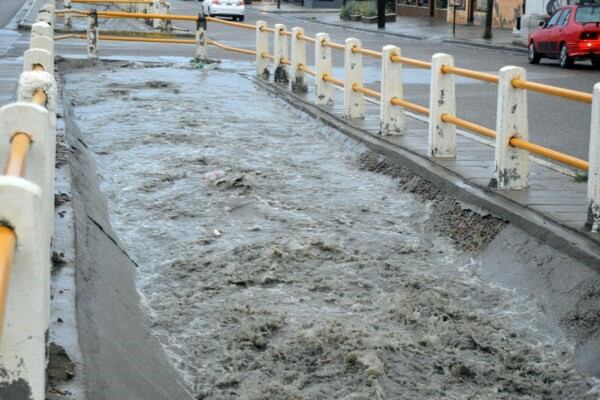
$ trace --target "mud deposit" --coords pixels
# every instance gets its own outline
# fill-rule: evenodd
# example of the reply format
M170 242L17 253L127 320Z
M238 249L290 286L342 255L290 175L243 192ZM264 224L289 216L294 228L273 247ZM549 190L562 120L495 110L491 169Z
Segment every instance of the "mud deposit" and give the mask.
M574 371L571 347L547 321L531 299L519 297L512 291L488 286L477 278L478 258L436 230L436 203L406 190L406 181L386 172L379 161L364 155L365 149L271 97L233 71L249 66L228 63L204 72L178 65L154 67L115 65L71 74L66 78L78 122L90 149L95 152L113 223L129 255L139 264L139 286L149 311L153 329L199 399L297 400L304 399L596 399L595 381ZM480 233L471 240L481 244L493 236L502 222L492 220L489 226L479 220ZM90 84L90 73L99 78Z

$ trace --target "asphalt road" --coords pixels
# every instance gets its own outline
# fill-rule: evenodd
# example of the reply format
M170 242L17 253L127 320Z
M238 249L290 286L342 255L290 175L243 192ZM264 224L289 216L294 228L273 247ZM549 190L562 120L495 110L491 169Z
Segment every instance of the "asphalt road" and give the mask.
M328 32L334 41L343 43L345 38L356 37L362 40L363 47L371 49L381 49L384 45L393 44L401 47L403 55L428 61L434 53L441 52L451 54L455 57L456 65L495 74L502 66L513 65L525 67L528 72L528 78L534 81L589 92L600 79L600 72L585 64L578 65L572 70L563 70L553 61L547 61L537 66L528 65L525 55L502 51L429 41L408 39L377 33L360 32L349 29L327 26L310 20L310 14L283 15L258 12L248 8L246 22L252 23L258 20L266 20L270 26L276 23L284 23L289 28L300 26L305 28L306 34L312 36L319 32ZM550 147L584 159L588 159L588 150L590 119L590 106L534 93L528 93L530 139L536 143ZM460 78L457 82L457 115L490 128L495 128L497 93L496 85ZM109 43L104 41L101 45L101 55L193 55L193 50L189 46L175 45ZM405 67L405 95L408 100L427 106L429 99L429 71ZM255 36L251 31L210 23L208 29L210 38L235 46L253 49L255 45ZM380 61L364 57L364 77L366 86L379 87ZM172 14L197 14L201 3L175 0L172 4ZM211 57L253 61L252 57L210 48ZM334 76L343 78L343 53L334 49ZM194 30L194 23L178 21L173 24L179 28ZM309 65L313 64L312 46L308 45ZM78 46L77 53L85 54L85 46Z
M4 28L8 24L12 18L25 2L27 0L0 0L0 28Z

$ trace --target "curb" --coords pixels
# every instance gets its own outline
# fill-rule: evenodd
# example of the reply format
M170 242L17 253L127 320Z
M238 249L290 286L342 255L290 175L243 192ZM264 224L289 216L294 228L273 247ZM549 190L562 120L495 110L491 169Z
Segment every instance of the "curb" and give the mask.
M399 37L417 40L421 40L425 41L429 40L433 40L436 38L431 37L392 32L375 30L374 29L362 28L329 22L325 22L315 19L294 17L290 17L290 19L296 19L324 25L331 26L356 31L382 35L387 36ZM467 40L455 39L441 39L441 43L455 44L473 47L517 53L527 54L527 49L516 46L500 45L481 43Z
M340 9L319 9L297 10L285 10L281 9L269 10L256 8L252 6L246 7L254 11L275 14L319 14L334 13L338 13Z
M600 272L600 241L583 232L563 225L536 211L515 202L488 188L473 183L454 172L434 162L426 156L416 153L409 149L396 145L353 126L335 115L263 79L250 76L250 78L260 86L300 110L341 132L345 135L362 143L375 152L395 161L457 199L487 210L542 241L557 250L565 253L571 257L586 264L595 271Z

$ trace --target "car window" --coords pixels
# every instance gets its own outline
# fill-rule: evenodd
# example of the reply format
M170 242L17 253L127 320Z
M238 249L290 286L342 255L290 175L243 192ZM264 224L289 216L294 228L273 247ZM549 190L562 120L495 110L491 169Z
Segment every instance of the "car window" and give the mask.
M596 22L600 22L600 6L579 6L576 11L575 20L576 22L583 23Z
M559 18L562 14L562 10L553 15L546 26L548 28L550 28L556 25Z
M561 16L557 24L557 25L562 26L566 26L568 22L568 19L570 14L570 10L565 10Z

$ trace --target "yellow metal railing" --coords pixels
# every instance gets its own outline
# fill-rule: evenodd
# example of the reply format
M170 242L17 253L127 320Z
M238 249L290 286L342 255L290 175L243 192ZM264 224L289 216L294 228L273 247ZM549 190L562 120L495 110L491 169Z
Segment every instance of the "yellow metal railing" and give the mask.
M523 89L576 101L591 104L592 100L592 94L533 82L521 79L513 79L511 83L514 88ZM589 168L588 162L530 142L515 137L510 140L510 145L584 171ZM97 11L98 17L107 18L140 18L197 21L199 17L186 15L132 13L111 11ZM498 84L500 78L496 75L448 65L442 65L440 73L451 74L490 83ZM441 118L442 122L452 124L489 138L495 138L497 133L493 130L450 114L443 114ZM118 36L99 35L101 40L133 41L167 43L194 44L195 40L189 39L137 38ZM390 61L424 69L431 69L433 63L397 55L392 55ZM390 103L427 116L430 112L426 107L401 99L393 98ZM237 22L227 21L211 17L206 17L206 21L252 30L256 30L256 25ZM229 46L209 39L208 44L229 51L250 55L255 55L256 51ZM355 53L378 59L382 59L382 52L355 47L350 50ZM374 98L381 98L381 92L357 85L353 85L352 90ZM321 46L344 51L345 45L324 39ZM344 87L344 82L326 74L318 78L331 83L339 87ZM315 72L304 65L298 65L298 69L312 76L316 76ZM315 43L316 39L299 33L297 39L304 40L311 43ZM274 33L276 29L264 26L260 26L261 31ZM292 36L292 32L282 29L278 32L284 36ZM260 57L272 60L275 56L263 52ZM291 65L291 60L281 59L280 64ZM68 11L89 15L90 11ZM67 35L57 37L60 39L72 37ZM85 2L91 2L95 0L77 0Z

